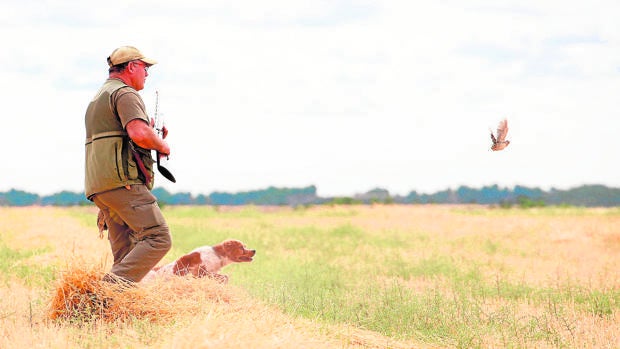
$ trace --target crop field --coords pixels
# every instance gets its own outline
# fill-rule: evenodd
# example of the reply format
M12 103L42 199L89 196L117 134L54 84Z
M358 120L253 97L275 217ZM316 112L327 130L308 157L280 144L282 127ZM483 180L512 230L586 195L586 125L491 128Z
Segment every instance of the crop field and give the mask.
M199 246L215 244L227 238L239 239L257 251L254 262L229 265L221 271L231 278L226 286L207 279L176 278L138 287L135 291L117 294L119 316L109 318L92 311L56 319L50 317L52 299L69 275L81 281L108 271L111 263L108 241L98 237L95 207L0 207L0 348L463 348L620 348L620 209L560 207L524 208L497 208L474 205L355 205L351 206L281 207L216 207L206 206L166 207L162 208L173 235L173 248L161 263L169 262Z

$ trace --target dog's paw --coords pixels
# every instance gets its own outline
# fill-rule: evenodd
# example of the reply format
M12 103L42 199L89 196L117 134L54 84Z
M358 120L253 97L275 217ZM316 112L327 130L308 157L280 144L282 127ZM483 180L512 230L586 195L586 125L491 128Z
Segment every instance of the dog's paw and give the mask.
M222 284L227 284L229 279L230 278L226 275L220 274L212 274L210 277L216 281Z

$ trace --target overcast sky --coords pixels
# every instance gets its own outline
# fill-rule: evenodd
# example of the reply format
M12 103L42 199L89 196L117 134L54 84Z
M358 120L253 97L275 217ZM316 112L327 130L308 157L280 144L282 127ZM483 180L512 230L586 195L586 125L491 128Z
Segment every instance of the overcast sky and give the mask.
M145 89L141 93L152 115L156 89L160 95L159 107L166 120L172 152L170 163L178 182L174 185L158 175L155 183L173 192L205 193L316 185L320 196L351 195L379 187L403 196L413 190L423 194L467 184L472 187L521 185L563 189L590 183L620 187L620 21L620 1L584 1L316 1L267 0L255 1L129 1L116 2L8 0L0 12L1 47L0 51L2 158L0 162L0 192L13 188L47 195L63 190L82 191L84 178L84 112L91 98L107 77L106 57L119 45L133 45L160 63L150 69ZM502 152L491 152L489 132L503 118L508 118L510 146Z

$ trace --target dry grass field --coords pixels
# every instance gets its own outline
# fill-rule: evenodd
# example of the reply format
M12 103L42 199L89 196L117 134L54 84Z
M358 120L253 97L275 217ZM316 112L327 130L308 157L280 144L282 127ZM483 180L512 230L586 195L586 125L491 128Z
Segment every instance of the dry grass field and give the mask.
M620 348L620 209L546 208L526 209L504 209L475 206L419 206L377 205L297 208L221 207L166 207L164 213L173 232L174 248L165 258L166 262L199 245L218 242L227 237L239 238L258 251L253 263L226 267L225 271L232 279L225 287L206 280L178 279L118 294L121 316L108 318L91 313L50 321L50 304L64 277L79 275L82 280L95 277L109 268L110 258L107 241L98 239L93 207L59 208L46 207L0 208L0 348L355 348L531 347Z

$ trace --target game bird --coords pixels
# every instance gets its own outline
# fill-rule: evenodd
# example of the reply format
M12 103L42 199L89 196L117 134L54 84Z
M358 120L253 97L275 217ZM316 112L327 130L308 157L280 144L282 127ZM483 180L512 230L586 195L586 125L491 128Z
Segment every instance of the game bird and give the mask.
M505 119L500 122L498 126L496 135L494 135L492 131L490 135L492 140L491 150L498 151L502 150L507 147L510 143L510 141L505 139L507 135L508 131L508 127L507 120Z

